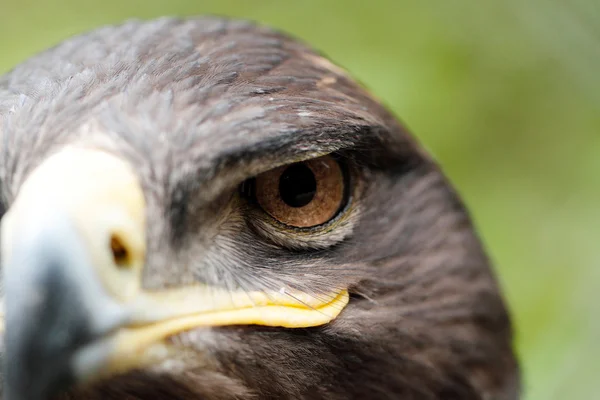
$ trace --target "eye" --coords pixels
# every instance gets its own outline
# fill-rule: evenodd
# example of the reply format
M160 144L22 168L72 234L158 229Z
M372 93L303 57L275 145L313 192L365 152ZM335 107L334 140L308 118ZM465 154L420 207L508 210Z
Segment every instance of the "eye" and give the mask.
M256 200L262 209L277 221L290 226L301 228L307 228L325 224L336 216L345 204L346 200L345 175L340 165L331 155L314 159L277 168L257 176L255 181L254 194Z

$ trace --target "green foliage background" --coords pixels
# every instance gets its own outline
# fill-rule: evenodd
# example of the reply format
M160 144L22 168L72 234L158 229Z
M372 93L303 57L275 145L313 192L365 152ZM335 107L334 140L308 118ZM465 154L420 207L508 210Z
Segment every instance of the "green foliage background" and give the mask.
M600 307L595 289L599 288L600 169L600 5L596 0L436 0L307 1L168 0L0 0L0 73L7 70L29 56L73 34L130 17L148 18L163 15L223 14L253 19L279 27L313 44L349 70L401 117L442 165L467 202L494 261L515 318L518 350L524 366L526 398L530 400L598 398L600 362Z

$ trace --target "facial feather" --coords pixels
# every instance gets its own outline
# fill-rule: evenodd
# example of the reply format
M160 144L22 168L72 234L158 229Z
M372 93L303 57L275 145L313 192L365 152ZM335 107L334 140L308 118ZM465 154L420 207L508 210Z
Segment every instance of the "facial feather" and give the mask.
M142 281L145 289L158 291L197 283L228 290L277 292L292 296L296 289L322 301L330 299L334 290L348 288L351 302L334 321L322 327L291 329L255 326L204 327L169 337L169 357L156 364L64 393L60 399L130 398L233 399L271 398L350 399L518 399L518 367L512 351L511 325L503 300L468 213L442 172L394 117L341 69L304 45L284 35L250 23L215 18L165 19L145 23L136 21L75 37L27 62L0 79L0 180L3 197L9 207L32 168L67 144L102 149L126 159L139 175L147 206L147 252ZM238 187L247 179L276 167L332 153L340 155L353 169L352 209L344 223L327 230L303 232L278 226L265 213L239 195Z

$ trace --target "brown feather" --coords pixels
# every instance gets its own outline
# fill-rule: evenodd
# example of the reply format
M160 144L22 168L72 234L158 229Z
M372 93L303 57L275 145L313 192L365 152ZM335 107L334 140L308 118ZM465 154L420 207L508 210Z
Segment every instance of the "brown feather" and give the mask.
M282 399L518 399L520 373L513 353L510 321L498 287L466 210L437 166L392 115L344 72L308 47L280 33L246 22L215 18L179 19L166 18L150 22L133 21L73 38L23 64L0 79L0 176L3 197L9 206L28 172L51 152L68 143L92 143L123 155L135 165L143 182L148 204L148 263L145 269L145 287L156 289L200 281L229 288L262 289L297 287L319 296L343 283L351 288L352 300L337 320L324 327L294 330L250 326L195 330L170 339L179 352L164 363L67 393L60 399ZM333 151L352 164L361 187L353 201L358 208L350 222L352 234L330 241L326 249L293 251L294 232L285 233L277 243L253 227L252 214L236 194L236 187L247 178L281 165Z

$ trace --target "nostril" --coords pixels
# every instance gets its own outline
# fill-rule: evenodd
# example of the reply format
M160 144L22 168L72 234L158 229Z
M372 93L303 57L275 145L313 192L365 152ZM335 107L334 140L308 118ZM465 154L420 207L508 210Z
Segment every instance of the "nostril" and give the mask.
M115 264L120 268L127 268L131 266L131 256L125 244L121 237L116 234L112 234L110 241L110 246Z

